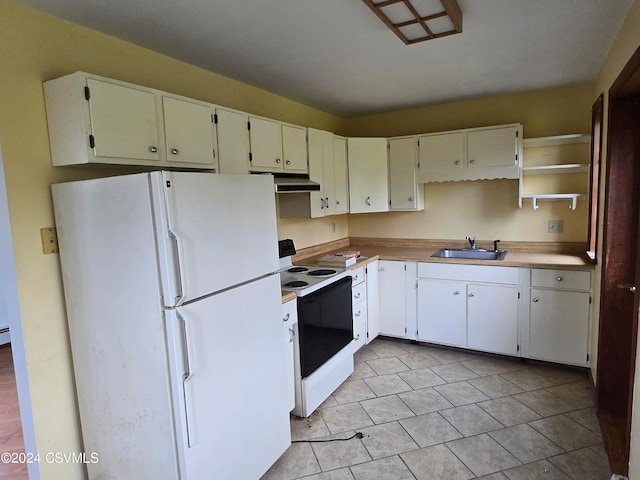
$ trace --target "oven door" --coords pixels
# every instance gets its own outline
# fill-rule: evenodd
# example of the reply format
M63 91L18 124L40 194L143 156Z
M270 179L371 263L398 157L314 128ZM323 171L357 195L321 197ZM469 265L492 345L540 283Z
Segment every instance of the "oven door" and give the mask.
M352 278L347 276L305 296L298 297L298 320L300 351L300 365L302 378L309 376L353 340L353 324L351 284Z

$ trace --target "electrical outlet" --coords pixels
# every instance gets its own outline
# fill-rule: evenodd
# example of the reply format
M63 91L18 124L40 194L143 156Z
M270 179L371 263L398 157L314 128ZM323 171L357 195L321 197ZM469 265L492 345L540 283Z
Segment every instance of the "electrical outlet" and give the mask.
M548 223L548 233L562 233L563 231L563 220L549 220Z
M55 228L40 228L43 252L45 254L58 253L58 248L57 233Z

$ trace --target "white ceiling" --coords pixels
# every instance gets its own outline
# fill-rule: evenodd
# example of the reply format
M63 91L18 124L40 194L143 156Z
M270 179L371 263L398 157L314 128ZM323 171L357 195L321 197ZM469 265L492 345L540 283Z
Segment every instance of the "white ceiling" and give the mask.
M634 0L457 0L463 13L463 33L407 46L388 29L361 0L16 0L21 3L187 62L334 114L349 116L594 80L609 48ZM438 0L419 0L426 4Z

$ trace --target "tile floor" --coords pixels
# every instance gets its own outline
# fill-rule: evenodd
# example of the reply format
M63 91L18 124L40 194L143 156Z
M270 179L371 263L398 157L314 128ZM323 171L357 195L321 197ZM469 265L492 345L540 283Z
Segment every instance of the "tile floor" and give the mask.
M263 480L286 480L302 478L309 480L522 480L609 480L611 476L594 410L587 374L584 370L556 367L506 358L416 344L390 339L377 339L356 353L354 374L308 419L291 418L292 440L347 438L360 431L365 437L343 441L319 443L294 443L264 476Z

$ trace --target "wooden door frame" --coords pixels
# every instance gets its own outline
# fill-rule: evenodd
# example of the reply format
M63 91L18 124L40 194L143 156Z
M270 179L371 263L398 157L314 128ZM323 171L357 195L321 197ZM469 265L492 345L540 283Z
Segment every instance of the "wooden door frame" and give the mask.
M625 130L620 128L621 120L628 115L635 119L638 114L635 107L640 97L640 47L635 52L609 90L607 133L607 152L602 259L601 292L596 395L600 423L612 473L628 475L633 391L637 345L639 294L634 295L631 317L611 319L616 315L608 313L615 305L615 298L624 290L618 290L617 282L635 283L640 275L640 253L637 249L640 241L640 216L626 215L619 213L624 210L639 212L640 195L634 193L640 183L640 167L628 168L640 162L640 150L634 140L625 136ZM620 257L613 252L614 236L624 247L626 253L631 248L636 249L636 261L625 270ZM631 198L619 196L622 191L633 193ZM622 272L633 278L620 279ZM635 242L628 236L633 234Z

